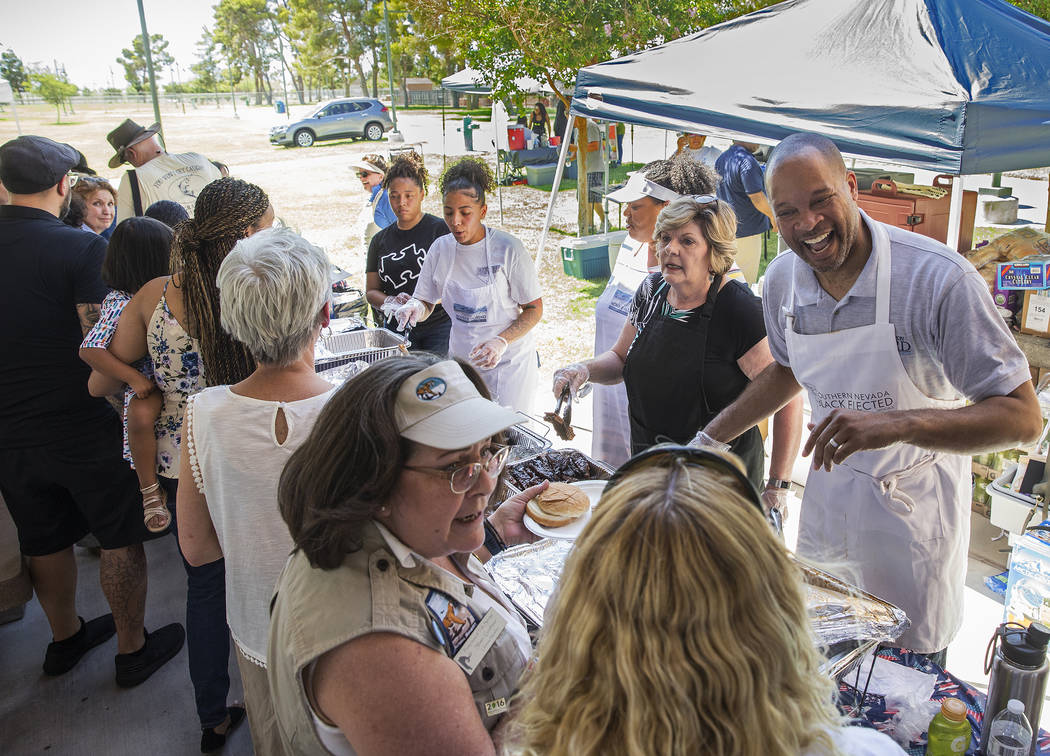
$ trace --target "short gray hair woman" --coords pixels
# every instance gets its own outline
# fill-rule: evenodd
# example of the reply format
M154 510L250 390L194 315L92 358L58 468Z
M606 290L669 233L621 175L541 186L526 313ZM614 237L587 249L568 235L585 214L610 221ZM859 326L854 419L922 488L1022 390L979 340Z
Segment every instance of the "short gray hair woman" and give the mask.
M620 337L612 349L590 360L558 369L553 376L555 396L568 386L573 393L588 380L603 384L626 383L634 454L666 439L681 444L689 443L716 414L738 397L753 379L773 362L765 330L761 302L744 283L728 278L736 252L736 217L729 204L711 195L681 197L672 201L659 213L654 230L660 271L645 278L635 294ZM798 396L774 414L772 454L763 499L768 507L780 510L783 516L791 473L801 437L802 401ZM764 447L757 425L732 441L729 448L743 460L753 485L763 489Z
M210 387L191 398L186 410L181 474L196 484L181 486L178 493L179 538L186 560L196 566L226 557L227 616L236 647L256 754L283 754L265 674L270 594L293 543L277 508L277 487L285 462L307 437L320 410L330 397L334 388L315 373L313 363L314 344L330 316L329 260L324 252L287 228L265 230L238 242L219 268L217 279L221 303L221 325L250 351L258 366L247 379L234 385Z

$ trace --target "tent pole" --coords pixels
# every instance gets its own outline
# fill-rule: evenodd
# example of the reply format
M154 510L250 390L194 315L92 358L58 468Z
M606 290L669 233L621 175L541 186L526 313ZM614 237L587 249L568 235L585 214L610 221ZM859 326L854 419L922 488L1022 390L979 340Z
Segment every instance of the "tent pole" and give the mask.
M504 227L504 215L502 197L502 187L503 183L500 177L500 159L498 143L499 136L498 132L498 128L495 128L494 138L492 143L496 152L495 156L496 160L496 174L500 212L500 225ZM495 102L490 102L490 126L497 126L495 116Z
M953 177L952 186L950 197L949 217L947 233L947 246L954 250L958 249L961 232L961 222L963 191L963 176L959 175Z
M560 186L569 150L569 140L573 125L573 120L570 107L570 112L566 114L566 128L561 140L559 159L554 178L545 219L536 255L536 267L539 268L545 256L545 250L548 233L551 224L555 202Z

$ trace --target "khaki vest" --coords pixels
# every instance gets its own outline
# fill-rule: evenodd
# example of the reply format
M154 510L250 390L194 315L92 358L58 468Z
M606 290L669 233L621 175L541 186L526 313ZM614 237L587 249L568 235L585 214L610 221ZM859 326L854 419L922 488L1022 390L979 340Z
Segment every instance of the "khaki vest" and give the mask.
M425 603L434 592L470 609L479 621L485 612L474 597L475 586L467 586L426 561L408 569L399 563L374 524L366 528L362 549L347 555L342 565L332 571L313 568L300 550L293 553L277 583L271 617L268 653L268 676L278 723L286 747L296 754L325 756L329 753L318 738L303 683L303 670L324 653L362 635L375 632L398 633L446 655L453 656L439 638L434 616ZM527 661L505 628L468 677L481 720L489 731L497 725L506 706L497 702L509 701Z

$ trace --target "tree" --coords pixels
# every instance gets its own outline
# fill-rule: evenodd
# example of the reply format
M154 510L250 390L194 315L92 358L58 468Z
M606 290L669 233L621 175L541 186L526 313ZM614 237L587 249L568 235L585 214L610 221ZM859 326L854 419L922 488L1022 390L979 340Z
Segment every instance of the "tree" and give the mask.
M199 61L191 65L190 69L194 77L190 83L191 90L198 92L215 92L219 89L220 67L217 58L217 45L212 34L206 27L202 27L202 34L197 43L197 53Z
M454 48L462 50L467 64L481 73L497 98L512 96L516 91L514 80L519 77L531 77L545 82L567 107L569 103L569 89L580 68L676 39L711 25L772 4L775 0L573 0L452 0L405 0L410 10L440 37L447 37ZM586 201L586 150L579 150L578 161L581 233L590 228L590 216ZM575 126L581 134L585 132L584 119L578 118Z
M261 94L265 90L268 103L272 104L272 88L269 77L269 65L273 55L274 35L271 12L267 0L221 0L214 8L215 25L213 31L214 39L220 46L232 69L243 69L253 72L256 104L261 104Z
M124 68L126 81L137 93L141 93L148 87L148 75L142 35L138 34L133 40L132 47L123 49L122 54L116 61ZM174 59L167 50L169 42L160 34L150 34L150 49L152 64L155 72L159 74L163 69L173 63Z
M6 79L11 86L12 90L20 95L27 91L30 80L22 61L11 49L9 49L0 54L0 78Z
M31 75L34 86L34 91L47 102L55 105L57 122L61 122L61 107L67 100L78 92L78 88L62 78L48 71L41 71Z

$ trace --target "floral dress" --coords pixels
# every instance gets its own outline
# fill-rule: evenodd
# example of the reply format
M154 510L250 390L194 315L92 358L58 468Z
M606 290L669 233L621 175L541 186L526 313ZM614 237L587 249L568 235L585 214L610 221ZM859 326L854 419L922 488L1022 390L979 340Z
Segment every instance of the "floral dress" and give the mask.
M154 379L163 396L162 406L155 426L157 441L157 474L170 479L178 479L182 424L188 397L196 393L205 386L199 342L188 335L172 314L166 299L167 283L148 324L146 337L148 353L154 364Z

